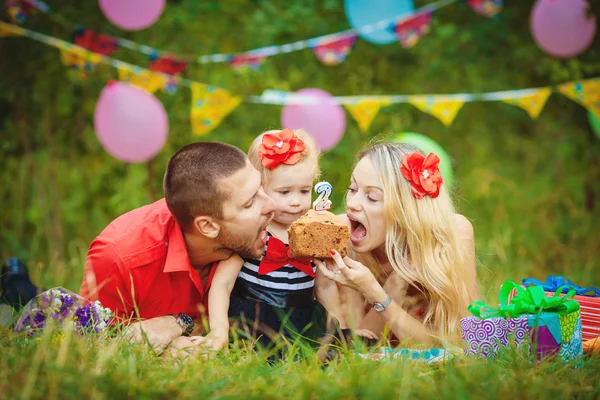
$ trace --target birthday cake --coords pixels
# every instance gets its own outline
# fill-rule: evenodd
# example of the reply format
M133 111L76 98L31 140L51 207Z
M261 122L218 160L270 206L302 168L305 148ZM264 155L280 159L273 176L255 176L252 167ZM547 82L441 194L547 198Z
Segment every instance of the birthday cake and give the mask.
M316 211L313 209L303 216L294 222L288 230L290 257L305 257L325 259L331 258L330 249L334 249L340 253L343 258L347 253L347 247L350 235L348 227L340 222L340 220L332 213L328 211Z

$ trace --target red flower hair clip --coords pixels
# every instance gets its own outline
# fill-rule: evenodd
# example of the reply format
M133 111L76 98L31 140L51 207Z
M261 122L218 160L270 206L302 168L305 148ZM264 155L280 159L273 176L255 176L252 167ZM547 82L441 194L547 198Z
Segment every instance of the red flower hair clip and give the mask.
M413 196L417 199L421 199L427 195L432 198L438 197L440 188L443 182L439 169L440 158L432 152L425 158L420 152L415 153L404 155L400 169L404 177L410 182Z
M291 130L286 128L276 133L265 133L262 138L262 143L259 148L259 156L263 165L267 168L272 169L276 167L280 164L293 165L299 161L301 153L306 149L305 143Z

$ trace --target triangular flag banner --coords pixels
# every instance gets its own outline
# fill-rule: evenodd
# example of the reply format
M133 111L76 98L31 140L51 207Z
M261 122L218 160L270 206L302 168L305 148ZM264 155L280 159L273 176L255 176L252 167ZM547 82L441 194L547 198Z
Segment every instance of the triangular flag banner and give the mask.
M546 102L552 91L550 88L541 88L534 93L530 95L523 96L507 99L501 100L506 103L517 106L525 110L533 120L537 119L543 108Z
M467 4L478 14L490 18L494 17L502 11L503 5L503 0L466 0Z
M191 123L193 133L200 136L205 134L218 126L224 118L238 106L241 101L241 97L232 96L228 91L216 87L193 82L191 85L192 98L191 109Z
M395 33L403 48L410 48L417 44L417 43L422 36L430 31L432 16L432 12L428 12L423 14L417 15L403 22L398 23L391 26L390 29Z
M118 41L113 37L103 34L94 33L93 31L85 29L76 29L74 43L77 45L93 52L108 56L112 55L118 49Z
M261 68L263 64L267 57L266 56L262 56L243 54L239 54L232 57L229 61L230 66L234 69L240 71L246 71L250 70L255 71Z
M381 107L388 105L391 103L389 100L384 100L380 101L360 101L354 104L346 104L345 107L356 121L359 127L362 132L366 132L369 128L372 122L376 116Z
M92 71L102 60L102 56L98 54L76 48L66 48L64 49L60 49L61 59L64 65L68 67L70 77L76 80L82 80L86 78L88 73Z
M119 80L127 82L133 85L144 89L150 93L154 93L159 89L166 89L167 83L167 78L163 75L141 68L138 70L130 70L122 68L118 68L118 72Z
M187 60L179 59L173 56L167 55L155 55L150 56L150 60L149 69L158 72L164 73L170 75L179 75L187 68L188 62Z
M26 22L29 16L35 11L35 7L26 0L6 0L5 5L9 16L11 20L14 24L22 25Z
M408 102L422 111L431 115L437 118L446 126L451 125L457 114L465 102L462 100L456 100L443 96L410 96Z
M320 62L327 66L335 66L344 62L354 46L357 36L356 34L343 35L339 40L326 42L322 44L316 44L312 49L314 53Z
M600 119L600 78L586 80L566 83L557 86L559 92L580 104L584 106L586 109Z

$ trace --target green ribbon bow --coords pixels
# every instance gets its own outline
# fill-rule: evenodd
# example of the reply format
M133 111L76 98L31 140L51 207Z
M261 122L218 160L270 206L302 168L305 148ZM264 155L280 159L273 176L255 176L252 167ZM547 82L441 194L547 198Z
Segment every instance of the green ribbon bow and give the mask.
M501 287L499 297L500 305L494 308L481 301L475 301L468 306L468 311L475 316L483 319L496 317L509 318L515 318L524 314L539 314L542 312L550 312L563 315L567 315L580 309L579 303L573 299L576 293L575 290L569 290L564 296L560 296L565 286L560 287L552 297L547 297L542 286L532 286L525 288L508 279ZM511 300L511 304L508 304L509 295L515 288L517 293Z

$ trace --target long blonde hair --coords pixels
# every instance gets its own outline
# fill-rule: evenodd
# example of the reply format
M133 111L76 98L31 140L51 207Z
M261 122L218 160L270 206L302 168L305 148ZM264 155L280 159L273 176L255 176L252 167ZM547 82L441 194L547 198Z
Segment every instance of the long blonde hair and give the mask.
M321 173L319 165L320 150L312 136L302 129L298 129L293 131L304 143L306 147L300 156L300 162L306 159L310 159L314 160L315 168L315 180L319 179ZM267 130L256 137L251 144L248 151L248 157L251 163L261 174L263 184L268 183L270 179L271 170L267 168L263 165L259 155L259 149L264 135L270 133L277 133L282 130Z
M428 196L418 200L412 195L410 183L405 179L400 170L400 166L404 155L422 151L412 145L400 143L380 143L363 150L358 157L357 162L368 156L380 178L384 193L384 217L386 221L385 254L394 271L409 284L421 290L429 303L423 321L445 335L455 335L460 329L460 319L466 312L468 304L475 298L466 281L466 265L467 251L462 244L455 220L455 210L446 187L442 184L439 196L434 199ZM370 268L376 275L381 273L381 265L370 251L366 254L356 254L357 259Z

